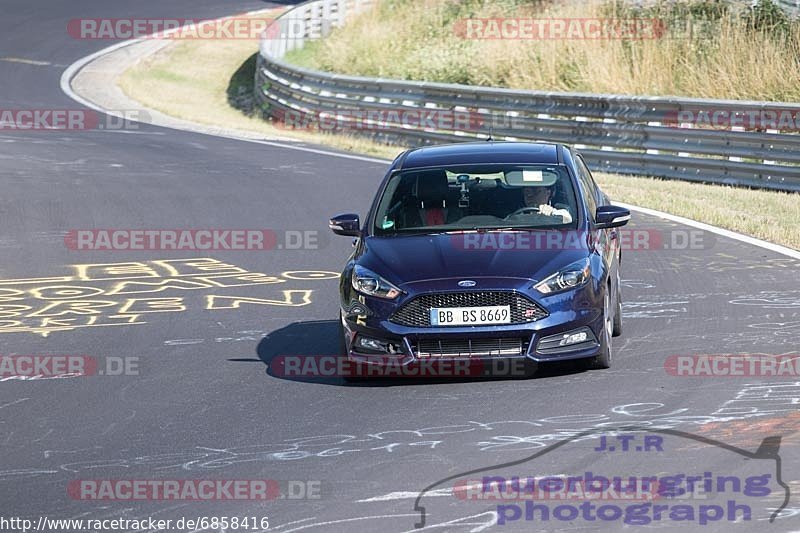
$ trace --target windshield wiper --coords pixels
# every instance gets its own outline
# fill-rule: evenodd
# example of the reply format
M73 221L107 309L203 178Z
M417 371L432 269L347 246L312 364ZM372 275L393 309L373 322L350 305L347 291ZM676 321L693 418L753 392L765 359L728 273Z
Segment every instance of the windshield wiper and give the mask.
M507 227L474 227L467 230L459 230L447 233L463 233L467 232L486 233L517 231L521 232L524 231L530 231L534 229L540 229L540 226L509 226Z
M481 234L485 233L508 232L525 232L547 229L540 226L518 226L496 227L476 227L446 230L427 230L419 228L418 229L410 228L402 230L394 230L393 235L450 235L470 233L476 233Z

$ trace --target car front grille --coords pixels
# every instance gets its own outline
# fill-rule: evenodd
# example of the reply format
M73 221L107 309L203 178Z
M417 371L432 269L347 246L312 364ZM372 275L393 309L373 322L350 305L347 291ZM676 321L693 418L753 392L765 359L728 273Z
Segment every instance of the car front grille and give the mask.
M449 358L468 357L508 357L525 355L528 341L518 338L479 338L477 339L430 340L420 340L417 344L412 346L415 355L420 358L426 358L445 357Z
M510 291L473 291L469 292L434 293L418 296L402 306L390 319L393 323L410 327L431 327L430 318L430 308L467 307L502 306L509 305L511 314L510 324L521 324L535 321L548 316L547 311L533 301L518 293Z

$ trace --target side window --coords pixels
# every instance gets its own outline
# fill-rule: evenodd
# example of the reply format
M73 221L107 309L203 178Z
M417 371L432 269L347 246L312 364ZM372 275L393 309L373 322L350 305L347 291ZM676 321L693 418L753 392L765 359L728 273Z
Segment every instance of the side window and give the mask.
M598 205L608 205L609 201L607 196L597 184L593 177L591 172L582 157L583 156L578 156L584 166L595 191L595 197Z
M592 184L595 195L598 199L602 195L599 187L596 183L591 173L582 156L579 155L578 158L584 170L588 176L590 183Z
M582 188L583 188L590 219L594 220L597 207L597 187L587 167L579 155L576 159L576 166L578 169L578 174Z

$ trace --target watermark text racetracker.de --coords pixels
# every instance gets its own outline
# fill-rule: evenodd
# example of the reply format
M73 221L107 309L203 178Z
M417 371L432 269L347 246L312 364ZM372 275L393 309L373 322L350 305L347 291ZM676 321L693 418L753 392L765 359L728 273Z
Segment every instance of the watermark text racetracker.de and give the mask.
M682 128L694 128L733 131L749 131L800 132L800 108L791 108L787 106L776 107L772 109L756 109L732 106L716 106L714 107L703 107L695 109L686 109L667 112L661 121L663 125Z
M157 18L153 17L121 18L72 18L67 24L67 33L71 38L81 40L118 40L141 39L176 40L250 40L250 41L307 37L307 21L298 18L284 17L279 22L274 18L263 16L234 16L209 20L186 18ZM323 19L314 23L325 36L333 26L333 20Z
M487 232L476 230L457 233L450 236L451 245L457 250L472 251L492 251L503 250L528 252L533 251L577 250L586 249L595 237L593 232L570 230L558 230ZM622 228L617 231L617 238L620 249L624 251L642 252L663 250L682 251L711 249L715 243L714 235L697 229L670 229Z
M226 250L241 251L298 250L319 250L325 241L317 230L228 229L211 228L207 229L71 229L64 238L65 245L71 250L80 251L94 251L98 250L111 251L161 250L192 251Z
M324 497L322 480L236 479L75 479L67 483L67 494L72 500L91 501L194 501L198 502L219 501L258 501L283 500L320 500Z
M530 371L524 359L506 359L482 360L475 358L452 359L440 360L434 357L427 357L409 364L400 357L384 356L370 356L370 362L354 360L338 355L278 355L270 361L269 370L273 376L291 379L335 378L392 379L402 378L417 379L468 378L491 377L525 377Z
M39 132L88 131L98 130L129 131L139 130L139 122L147 122L151 119L146 111L138 110L110 110L107 114L88 109L70 109L36 108L16 109L0 108L0 131Z
M283 499L296 500L317 500L322 498L322 482L318 480L233 479L83 479L69 481L67 492L70 498L76 500L129 501L166 500L170 501L269 500Z
M721 354L671 355L664 361L664 368L668 375L680 377L709 378L764 377L780 377L792 379L800 379L800 353L775 355L765 354Z
M496 119L493 115L466 110L411 108L396 108L368 109L340 109L333 111L303 111L291 109L276 109L269 113L275 125L280 128L287 129L342 133L354 131L371 132L379 132L400 129L409 129L439 131L464 131L475 132L490 128L488 122Z
M19 380L33 380L93 376L135 376L140 374L140 357L130 356L121 357L117 356L97 357L85 355L43 354L30 354L28 355L0 355L0 381Z
M666 34L666 25L664 21L656 18L543 18L517 17L501 17L499 18L479 18L459 19L453 26L453 31L457 37L468 40L634 40L659 39Z

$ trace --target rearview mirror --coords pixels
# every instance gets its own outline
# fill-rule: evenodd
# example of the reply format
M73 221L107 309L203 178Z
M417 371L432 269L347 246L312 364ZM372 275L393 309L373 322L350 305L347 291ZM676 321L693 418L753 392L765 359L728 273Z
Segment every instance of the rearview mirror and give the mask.
M598 207L596 213L596 218L595 227L598 229L603 229L624 226L631 218L630 210L617 206L607 205Z
M361 235L359 214L339 214L329 220L329 227L334 233L338 235L359 237Z

